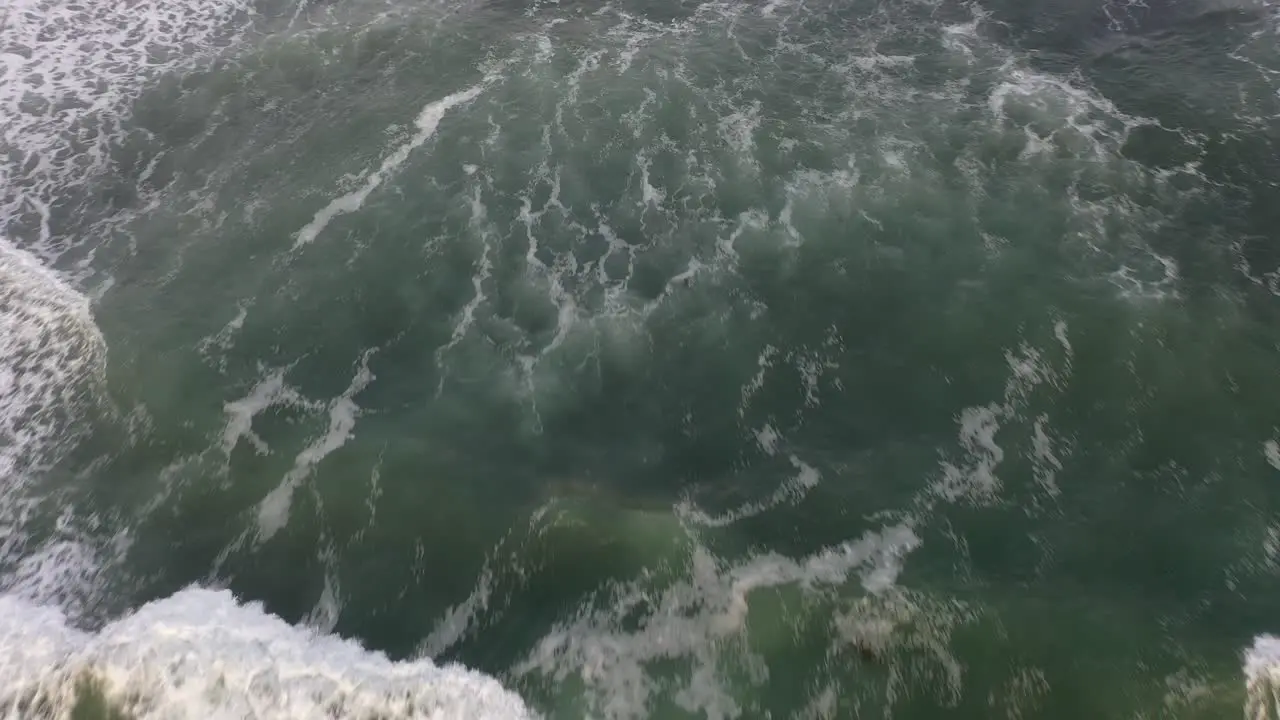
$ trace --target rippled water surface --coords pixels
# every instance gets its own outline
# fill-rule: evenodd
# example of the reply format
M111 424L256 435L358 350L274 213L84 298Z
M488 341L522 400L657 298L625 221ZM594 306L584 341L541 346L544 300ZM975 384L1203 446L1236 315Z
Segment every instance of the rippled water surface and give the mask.
M64 718L100 700L134 717L967 718L1269 718L1280 706L1280 443L1280 10L1261 0L707 0L136 0L126 3L12 0L0 10L0 685L0 715Z

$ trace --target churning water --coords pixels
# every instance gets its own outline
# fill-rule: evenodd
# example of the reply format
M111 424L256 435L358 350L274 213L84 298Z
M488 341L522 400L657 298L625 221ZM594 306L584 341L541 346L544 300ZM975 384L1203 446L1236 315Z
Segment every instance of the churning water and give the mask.
M19 718L853 718L1271 718L1280 710L1280 555L1280 12L1261 0L406 0L10 0L0 10L0 718Z

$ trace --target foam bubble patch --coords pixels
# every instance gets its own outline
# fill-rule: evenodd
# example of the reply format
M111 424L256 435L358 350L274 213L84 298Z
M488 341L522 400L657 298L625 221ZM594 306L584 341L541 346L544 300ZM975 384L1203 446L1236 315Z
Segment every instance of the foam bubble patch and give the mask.
M1280 717L1280 638L1270 635L1260 635L1255 638L1253 646L1244 653L1244 669L1246 692L1245 717L1249 720L1270 720Z
M65 434L71 421L85 402L85 382L101 375L105 358L105 343L92 318L88 300L29 254L0 239L0 476L11 477L24 474L43 459L42 446Z
M563 683L569 676L582 679L590 716L623 720L651 717L657 699L665 694L687 712L710 718L730 718L744 715L723 672L724 650L733 647L745 655L750 595L769 589L795 585L815 595L838 588L857 577L867 595L892 590L905 558L921 544L910 524L893 525L798 560L770 552L729 565L698 546L691 555L687 576L665 588L652 588L641 582L614 585L612 602L595 610L581 612L572 621L554 628L516 669L517 675L542 675ZM651 668L675 662L689 666L675 686L654 677Z
M137 0L125 3L54 0L8 0L0 10L0 146L6 157L0 164L0 231L16 232L16 227L24 227L23 240L45 257L54 257L67 249L70 241L52 229L55 204L65 201L69 189L86 184L110 168L110 149L125 134L124 121L130 106L155 76L188 66L214 49L231 43L244 28L252 12L250 0Z
M72 629L59 611L0 596L0 712L9 717L61 719L74 717L87 702L101 703L127 718L251 718L268 719L340 717L353 719L470 718L514 719L534 717L520 699L489 676L457 666L439 667L428 661L394 662L351 641L289 625L254 605L239 605L228 591L189 589L142 607L134 614L91 634Z
M77 583L68 576L86 577L90 572L59 573L53 558L84 559L76 541L66 536L72 522L57 522L57 535L42 548L36 548L26 528L41 512L42 494L30 486L82 435L86 413L98 400L105 370L106 343L94 322L87 299L29 254L0 239L0 498L0 565L14 572L0 579L0 588L20 592L27 597L50 600L64 597ZM52 578L59 574L70 584L59 589ZM85 563L75 562L72 566L81 569Z

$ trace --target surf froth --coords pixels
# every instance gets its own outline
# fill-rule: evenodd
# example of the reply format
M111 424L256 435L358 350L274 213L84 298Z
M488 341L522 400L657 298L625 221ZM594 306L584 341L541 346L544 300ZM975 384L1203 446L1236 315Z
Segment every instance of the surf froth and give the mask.
M1272 635L1259 635L1244 655L1244 668L1246 698L1244 711L1247 720L1269 720L1280 716L1280 638Z
M174 2L78 3L62 0L12 0L0 13L0 147L7 157L0 165L0 230L20 239L44 258L58 257L74 243L60 231L57 207L76 202L74 190L89 183L112 166L111 150L124 135L128 107L141 94L148 80L188 64L205 53L230 42L240 32L253 11L248 0L198 0Z
M0 712L6 717L61 719L76 717L76 708L88 702L104 703L122 717L142 719L179 718L391 718L489 718L514 720L533 717L521 700L490 677L456 666L440 667L427 660L396 662L350 641L295 627L253 605L238 604L229 592L192 588L147 605L93 634L73 629L59 611L0 596Z
M85 402L86 382L101 376L105 359L105 343L92 318L88 300L29 254L0 239L0 348L0 477L24 476L48 459L43 446L68 432L69 422Z
M66 508L49 510L56 515L54 538L36 539L28 529L43 513L41 507L58 505L43 496L38 481L83 434L86 415L100 401L107 346L93 319L88 300L31 255L0 239L0 497L0 570L0 588L32 599L64 601L79 594L79 586L85 576L86 557L91 554L70 529Z

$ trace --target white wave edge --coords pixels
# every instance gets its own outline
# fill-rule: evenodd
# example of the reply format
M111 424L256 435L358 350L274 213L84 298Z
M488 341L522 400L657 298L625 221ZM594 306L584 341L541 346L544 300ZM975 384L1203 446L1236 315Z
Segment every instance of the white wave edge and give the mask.
M91 634L70 627L61 611L0 595L0 718L70 719L88 681L112 707L134 720L153 720L254 718L260 720L330 718L361 720L483 718L514 720L535 717L517 695L503 688L495 678L458 666L437 666L427 659L395 662L354 642L293 625L266 613L259 604L239 604L230 592L190 588L149 604Z
M33 255L0 236L0 569L0 590L40 602L55 602L68 611L86 604L96 591L94 580L100 564L94 547L79 534L73 508L49 498L40 477L83 434L83 422L91 407L101 407L107 345L93 318L89 299ZM47 521L55 530L52 536L36 541L29 529Z
M1245 700L1244 715L1247 720L1272 720L1280 717L1280 637L1267 634L1255 636L1253 645L1245 651L1243 669L1245 685Z

